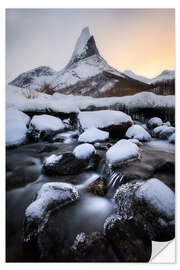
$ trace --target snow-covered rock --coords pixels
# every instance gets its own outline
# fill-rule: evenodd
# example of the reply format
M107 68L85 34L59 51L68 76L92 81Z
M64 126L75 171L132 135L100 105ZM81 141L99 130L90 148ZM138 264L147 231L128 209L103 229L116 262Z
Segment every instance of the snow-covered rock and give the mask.
M154 178L147 180L143 185L139 187L135 194L136 198L139 202L147 204L151 211L155 212L160 217L165 219L170 220L174 219L175 211L175 198L174 193L171 189L158 179Z
M100 111L84 112L80 112L78 116L78 118L80 122L82 128L85 129L94 127L102 129L112 125L117 125L117 126L123 123L127 123L128 122L132 124L133 122L130 116L122 112L118 111L107 110L104 110Z
M161 119L161 118L158 117L154 117L150 119L147 124L148 128L153 129L157 127L162 125L163 123Z
M52 116L44 114L42 115L37 115L33 116L33 117L30 123L30 126L34 127L36 129L41 132L42 131L52 130L53 131L62 130L64 129L64 125L60 118L59 118Z
M114 200L116 208L116 212L124 219L128 219L130 218L134 219L134 222L141 222L146 229L152 240L157 241L168 241L174 238L174 220L175 210L174 193L162 182L158 179L153 178L146 181L133 181L126 184L121 185L117 190L114 196Z
M154 137L162 139L168 139L170 135L171 135L175 132L175 128L173 127L171 127L164 125L157 127L153 129L152 133Z
M47 210L49 210L49 207L53 205L55 206L59 205L63 206L74 201L78 199L79 197L78 191L75 186L72 185L67 183L51 182L52 183L47 183L42 186L37 195L37 196L36 200L29 205L26 210L25 213L26 218L27 222L43 218L43 217Z
M47 158L46 159L44 162L45 167L46 166L50 166L58 162L62 159L62 155L55 156L57 155L53 154Z
M171 123L168 121L162 124L165 125L169 127L171 126Z
M171 134L173 135L170 135L168 139L169 143L171 143L175 144L175 133Z
M92 155L96 153L96 151L93 145L86 143L79 145L73 150L73 153L77 159L87 159L91 157Z
M95 128L88 128L90 129L86 129L79 137L78 141L81 142L86 142L93 143L91 142L103 141L107 140L109 137L109 132L103 131L99 129Z
M125 133L127 129L127 128L131 126L133 122L130 116L120 111L104 110L100 111L84 112L79 113L78 117L80 125L80 126L84 131L84 129L93 128L98 128L104 131L108 131L110 134L110 136L118 137L122 137Z
M129 141L136 144L138 146L142 146L143 144L137 139L128 139L128 141Z
M107 161L111 164L116 163L123 161L125 161L132 158L138 158L139 156L139 150L138 146L134 143L133 143L128 140L123 139L119 141L111 147L109 149L106 153L106 157Z
M139 125L134 125L130 127L129 127L126 133L126 137L128 138L137 139L141 141L149 141L151 139L151 135L141 126Z
M54 155L54 154L49 157L47 157L43 163L42 170L43 174L52 176L65 175L75 175L89 169L96 169L99 163L99 156L95 153L95 149L94 146L86 143L87 144L82 144L78 146L74 149L73 153L69 152L63 153L59 155Z
M18 145L22 143L26 140L27 126L31 118L22 112L15 109L7 109L6 112L6 147Z

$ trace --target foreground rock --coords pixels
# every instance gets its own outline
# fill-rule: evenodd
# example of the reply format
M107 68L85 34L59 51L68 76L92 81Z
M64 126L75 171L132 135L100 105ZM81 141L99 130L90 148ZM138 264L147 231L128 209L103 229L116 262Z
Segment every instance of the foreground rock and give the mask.
M156 117L151 118L148 122L147 125L147 126L149 129L153 129L162 125L163 123L161 119L162 118Z
M138 125L134 125L129 128L128 129L126 133L126 136L127 138L136 139L140 141L149 141L151 138L151 136L142 126Z
M120 140L115 144L111 147L109 149L106 154L106 158L109 163L114 165L120 162L122 162L126 161L130 159L137 159L141 156L140 155L138 146L134 143L128 140L123 139L121 140Z
M66 152L61 155L52 155L45 160L42 167L42 172L47 175L71 175L78 174L85 170L92 169L96 169L98 165L100 157L96 154L95 149L92 145L87 144L83 144L81 145L80 145L75 148L73 153Z
M51 211L55 211L57 209L65 206L79 199L79 194L77 190L73 185L64 183L59 183L53 182L55 183L47 183L42 186L37 195L35 201L30 204L27 208L25 212L24 235L24 246L27 253L30 251L37 255L38 259L44 259L51 260L51 256L49 256L49 250L51 250L52 241L46 233L46 224L49 219L49 214L50 216ZM56 231L54 231L54 228L51 228L52 232L56 234ZM62 240L62 246L63 244L63 238ZM59 229L61 228L59 225Z
M143 224L137 222L134 222L133 218L129 219L123 219L117 215L113 215L109 217L105 220L104 228L105 234L107 238L112 246L113 250L120 262L148 262L151 257L152 247L152 243L150 238L148 234L144 229Z
M124 136L127 130L133 123L133 122L130 116L120 111L104 110L100 111L84 112L80 112L78 116L80 127L80 129L84 130L90 128L96 128L109 132L110 136L112 137L116 137L120 138Z
M152 240L157 241L168 241L174 238L175 230L174 220L175 218L175 210L174 193L163 183L159 180L154 178L155 179L150 179L145 182L143 181L134 181L120 186L117 190L114 196L115 205L116 205L117 212L123 219L132 218L141 223L146 227L149 234Z
M25 142L26 142L26 140L27 126L30 120L30 117L24 113L18 110L14 109L7 109L6 114L6 145L7 147L11 147L19 145Z
M82 232L83 233L81 233L77 235L73 245L72 246L72 255L73 261L78 262L113 262L113 261L117 262L118 260L112 249L111 245L108 242L108 241L103 234L99 232L95 232L88 234L86 234Z
M40 138L44 140L51 140L54 135L55 134L60 131L63 131L65 127L63 123L60 118L44 114L40 115L34 115L30 123L28 133L28 139L31 141L35 142L39 140Z

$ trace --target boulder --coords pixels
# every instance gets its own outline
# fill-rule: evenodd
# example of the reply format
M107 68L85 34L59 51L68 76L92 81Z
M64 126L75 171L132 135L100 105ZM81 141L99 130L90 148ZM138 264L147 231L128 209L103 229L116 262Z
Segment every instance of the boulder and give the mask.
M65 126L59 117L52 116L45 114L41 114L43 115L34 115L30 123L28 133L28 137L29 141L33 142L37 142L40 138L41 139L45 141L51 141L54 135L61 131L65 130Z
M109 241L112 247L114 252L118 258L122 262L148 262L151 257L152 247L152 243L150 238L148 234L144 229L143 224L136 221L132 218L127 219L123 219L118 215L112 215L106 219L104 226L105 235Z
M139 148L135 143L131 142L128 140L123 139L121 140L120 140L111 147L109 149L106 153L106 161L107 159L108 163L113 164L121 163L130 159L136 159L140 158L140 155Z
M18 110L14 109L7 109L6 114L6 146L8 147L12 147L17 146L21 144L26 142L26 138L27 130L28 132L27 126L30 120L30 117L24 113Z
M174 238L174 233L175 229L174 224L175 207L174 196L174 192L168 187L158 179L153 178L146 181L133 181L120 186L117 190L114 196L114 200L117 214L119 214L122 218L127 219L132 217L136 221L141 222L145 227L149 234L152 240L157 241L168 241Z
M67 152L57 156L56 155L52 155L45 160L42 167L42 172L46 175L73 175L78 174L84 171L85 170L98 168L97 167L100 159L98 155L94 153L87 158L85 159L80 159L78 158L72 153Z
M138 125L134 125L129 128L128 129L125 136L128 138L133 139L138 139L140 141L149 141L151 138L151 136L142 126Z
M151 118L147 123L147 126L149 129L153 129L162 125L163 124L163 120L162 122L161 118L157 117L155 117Z
M107 192L106 179L102 177L99 177L98 179L93 182L87 187L86 192L89 192L94 194L95 195L101 196L105 196Z
M84 130L90 128L97 128L104 131L109 132L111 138L112 137L120 138L124 136L127 130L133 123L133 122L130 116L120 111L107 110L103 110L101 111L94 111L90 112L88 111L79 113L78 118L79 122L80 130Z
M103 233L98 232L94 232L87 234L86 235L83 231L81 233L77 235L74 242L72 246L72 255L73 261L78 262L118 262L118 260L112 249L111 245L108 242Z
M168 139L174 132L175 134L175 128L171 126L171 127L164 125L162 125L162 126L154 128L152 132L153 137L155 137L161 139Z
M79 137L78 141L80 142L84 142L93 143L99 141L104 141L108 139L109 137L109 132L103 131L99 129L95 128L88 128L90 129L86 129Z
M68 251L67 247L63 248L66 244L63 238L57 240L60 230L64 231L60 223L58 226L58 235L57 232L57 225L53 224L54 220L50 218L52 212L56 211L56 210L74 202L79 199L79 195L78 191L74 185L63 183L52 182L44 184L38 192L36 198L27 208L25 212L24 233L24 247L27 254L31 252L40 260L50 261L54 261L56 257L55 255L54 248L58 242L60 248L58 257L60 261L67 256Z

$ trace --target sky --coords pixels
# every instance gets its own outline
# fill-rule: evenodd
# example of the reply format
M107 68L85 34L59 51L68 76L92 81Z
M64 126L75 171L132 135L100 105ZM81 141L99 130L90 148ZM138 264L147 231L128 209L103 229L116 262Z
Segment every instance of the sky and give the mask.
M6 78L8 82L13 79L21 73L39 66L49 66L58 71L62 69L68 62L72 54L76 41L84 27L89 26L90 32L94 37L99 51L102 57L113 67L122 72L129 69L137 74L151 78L157 75L165 69L175 69L175 13L174 9L6 9Z

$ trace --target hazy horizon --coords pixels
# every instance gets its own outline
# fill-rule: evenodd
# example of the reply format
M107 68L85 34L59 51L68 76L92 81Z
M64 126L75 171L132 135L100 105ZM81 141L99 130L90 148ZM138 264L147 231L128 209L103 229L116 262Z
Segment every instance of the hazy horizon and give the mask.
M100 53L109 64L120 71L131 70L135 73L150 78L156 76L165 69L175 70L175 13L174 9L7 9L6 14L6 78L8 81L13 79L21 73L39 66L49 66L57 71L62 69L68 62L72 54L76 42L83 28L87 26L89 27L91 35L93 35Z

